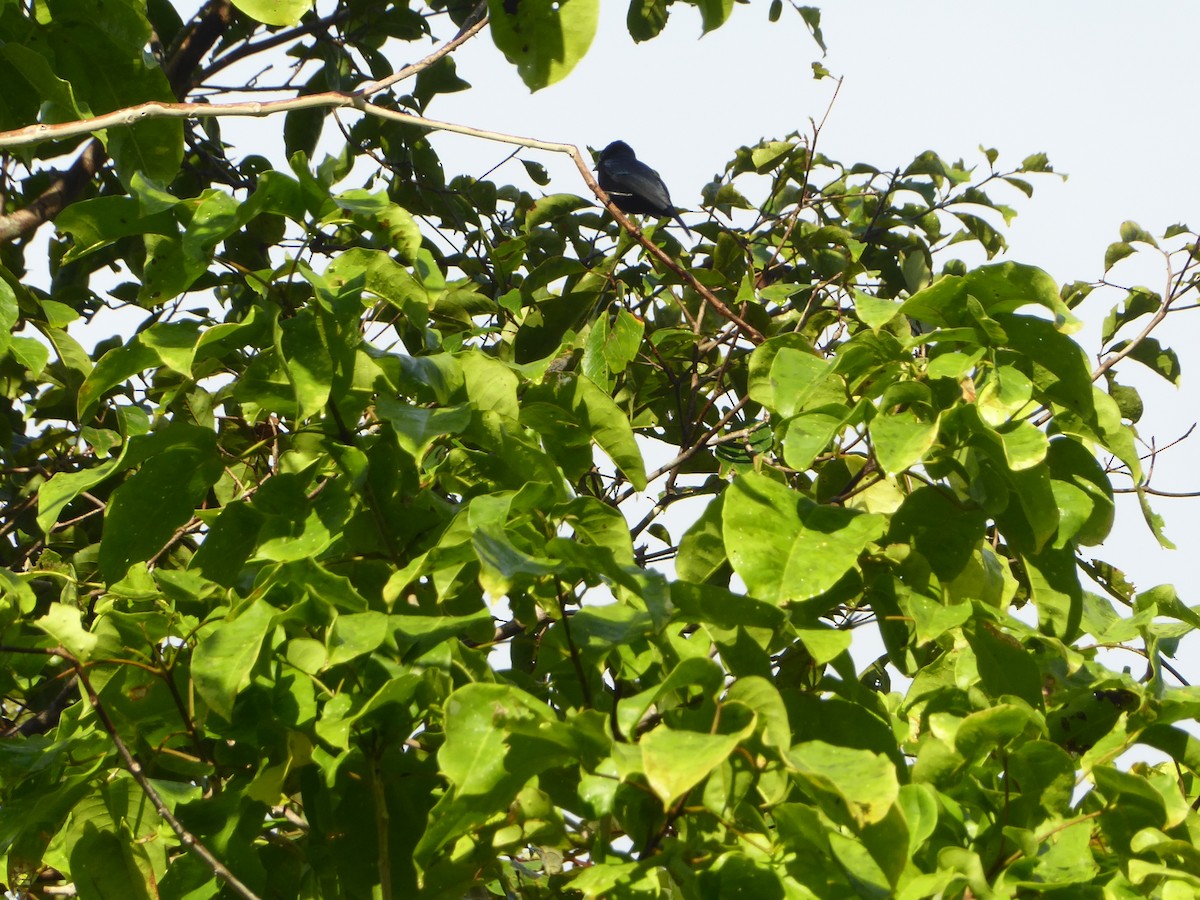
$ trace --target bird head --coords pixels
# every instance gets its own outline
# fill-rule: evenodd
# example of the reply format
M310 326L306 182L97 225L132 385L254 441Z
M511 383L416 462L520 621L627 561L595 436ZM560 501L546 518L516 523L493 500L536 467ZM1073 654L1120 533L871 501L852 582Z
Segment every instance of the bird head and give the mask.
M600 154L598 160L598 165L609 159L623 157L636 158L634 152L630 146L624 142L619 140L612 142L603 149Z

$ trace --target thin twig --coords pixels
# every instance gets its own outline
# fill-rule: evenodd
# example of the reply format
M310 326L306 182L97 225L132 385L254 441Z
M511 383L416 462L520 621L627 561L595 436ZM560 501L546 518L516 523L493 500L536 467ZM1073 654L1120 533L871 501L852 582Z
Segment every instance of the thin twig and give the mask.
M587 678L575 643L572 636L569 623L569 617L564 598L565 589L560 579L555 575L555 585L556 595L561 616L561 623L570 658L580 684L581 691L585 705L589 708L595 708L590 684Z
M435 63L474 36L488 24L487 2L480 2L464 22L457 35L432 53L416 63L404 67L386 78L360 88L358 94L365 97L378 93L398 82L417 74Z
M193 80L193 85L204 84L214 74L241 60L281 45L307 34L315 34L351 16L355 12L349 8L343 8L328 16L286 31L282 31L255 43L247 42L210 62L208 66ZM244 86L238 90L245 90Z
M1177 299L1179 295L1172 293L1172 287L1173 275L1171 271L1169 254L1165 254L1167 262L1167 293L1164 297L1161 305L1149 322L1137 336L1127 343L1125 347L1105 359L1091 374L1091 381L1096 381L1106 372L1110 370L1115 364L1128 356L1141 344L1148 338L1151 333L1165 318L1171 310L1172 302Z

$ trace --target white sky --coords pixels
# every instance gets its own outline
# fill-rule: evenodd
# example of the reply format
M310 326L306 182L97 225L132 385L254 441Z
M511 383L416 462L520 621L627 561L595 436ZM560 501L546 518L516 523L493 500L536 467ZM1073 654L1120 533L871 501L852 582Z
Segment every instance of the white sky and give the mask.
M904 165L925 149L987 169L978 146L999 148L1001 168L1042 150L1069 180L1036 176L1034 198L994 191L995 198L1017 208L1007 258L1040 266L1061 282L1101 278L1105 250L1127 218L1156 234L1177 221L1200 227L1200 181L1194 174L1199 131L1192 97L1200 5L1180 3L1055 2L961 3L948 0L864 1L819 4L829 53L822 64L845 80L819 141L822 152L846 163L865 161L884 169ZM821 53L787 3L779 23L768 23L766 1L736 6L728 25L700 39L699 14L677 5L662 37L636 46L624 28L625 4L602 3L600 30L589 54L563 82L531 95L484 34L456 53L458 71L474 88L435 99L430 115L474 126L598 148L619 137L662 173L678 206L697 208L701 189L740 145L809 129L809 117L821 119L833 93L833 81L814 81L810 65ZM1088 552L1121 567L1140 589L1174 582L1186 604L1200 603L1193 586L1200 541L1200 498L1153 500L1179 550L1162 551L1144 524L1135 501L1127 494L1118 507L1118 526L1105 547ZM1157 336L1180 355L1185 376L1180 390L1133 362L1119 367L1120 379L1141 389L1147 410L1138 431L1160 446L1181 436L1200 416L1196 371L1200 364L1200 309L1170 316ZM1199 433L1158 460L1152 485L1166 491L1200 491ZM450 172L483 173L512 149L443 133L434 138ZM1097 291L1077 311L1090 325L1078 338L1095 354L1100 322L1120 293ZM1162 262L1149 257L1113 271L1113 280L1163 290ZM586 192L572 166L547 154L522 154L547 164L555 178L545 191ZM492 177L518 179L518 164ZM1200 664L1189 671L1200 682Z

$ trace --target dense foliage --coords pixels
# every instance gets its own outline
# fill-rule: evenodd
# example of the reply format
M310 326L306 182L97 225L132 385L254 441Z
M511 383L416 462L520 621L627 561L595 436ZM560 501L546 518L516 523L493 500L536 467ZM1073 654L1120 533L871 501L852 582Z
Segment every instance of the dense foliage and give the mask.
M592 40L596 0L495 2L486 10L346 0L314 13L306 0L213 0L186 22L167 0L0 0L0 314L3 318L0 515L0 847L12 896L73 889L80 897L1014 897L1192 897L1200 885L1200 747L1181 725L1200 713L1200 694L1174 680L1169 657L1200 619L1167 585L1136 593L1113 565L1088 554L1112 528L1114 483L1138 490L1155 533L1136 427L1141 403L1116 373L1137 363L1176 381L1179 361L1150 334L1196 287L1196 235L1181 225L1158 240L1129 222L1105 259L1106 271L1140 246L1160 245L1170 268L1165 292L1132 288L1106 320L1098 366L1072 337L1091 289L997 257L1012 210L996 199L1026 196L1051 167L1040 155L1007 166L989 149L972 166L927 153L904 165L842 164L821 154L817 134L792 134L739 147L697 204L711 213L687 244L664 224L617 222L576 184L548 184L531 141L513 140L532 182L517 186L444 171L419 120L438 93L469 88L442 51L381 85L431 30L487 30L533 88L564 77ZM223 143L218 74L242 63L285 99L259 126L285 143L289 171ZM666 2L634 0L628 27L651 39L668 19ZM344 153L315 158L337 107ZM733 5L700 0L705 28L720 27ZM1163 765L1120 761L1137 744L1158 749ZM112 336L114 309L136 325ZM815 10L798 11L819 41Z

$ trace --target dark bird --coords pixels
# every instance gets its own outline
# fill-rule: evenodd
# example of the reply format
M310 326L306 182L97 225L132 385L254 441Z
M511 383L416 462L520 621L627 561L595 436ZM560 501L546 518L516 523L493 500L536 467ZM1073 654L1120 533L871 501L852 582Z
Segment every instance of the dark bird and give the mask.
M623 212L637 214L647 214L663 217L673 217L690 237L691 232L679 216L678 211L672 204L667 188L657 172L639 160L630 146L622 141L613 141L601 152L596 167L599 185L610 197L615 205Z

